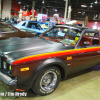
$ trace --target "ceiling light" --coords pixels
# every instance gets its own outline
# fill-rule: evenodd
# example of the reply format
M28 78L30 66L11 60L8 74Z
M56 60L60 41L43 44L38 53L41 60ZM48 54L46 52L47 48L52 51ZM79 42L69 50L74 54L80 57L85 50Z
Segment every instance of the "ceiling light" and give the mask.
M45 3L44 0L42 2L43 5Z
M82 12L77 12L80 13Z
M97 4L98 3L97 0L93 3Z
M92 8L94 6L91 5L90 7Z
M20 4L21 4L21 2L17 2Z
M81 14L84 15L86 13L84 12Z
M81 5L81 7L88 7L85 5Z
M89 3L92 4L94 3Z
M57 12L57 9L54 10Z

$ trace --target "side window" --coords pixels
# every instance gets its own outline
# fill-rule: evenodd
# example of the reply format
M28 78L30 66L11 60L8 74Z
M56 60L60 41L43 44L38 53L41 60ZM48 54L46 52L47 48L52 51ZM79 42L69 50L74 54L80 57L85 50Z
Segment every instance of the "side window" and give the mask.
M23 26L27 25L26 24L26 22L21 25Z
M27 26L27 27L32 29L36 29L36 24L34 23L29 22Z
M95 45L99 45L99 34L98 33L94 33L93 31L93 33L87 32L85 32L79 44L79 46L87 46L91 45L89 46Z

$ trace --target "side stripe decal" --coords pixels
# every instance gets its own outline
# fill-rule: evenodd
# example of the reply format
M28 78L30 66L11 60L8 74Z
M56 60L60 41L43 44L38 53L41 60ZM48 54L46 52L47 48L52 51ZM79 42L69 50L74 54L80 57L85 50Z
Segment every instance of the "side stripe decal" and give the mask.
M84 52L85 54L86 52L99 51L100 49L100 47L93 47L89 48L85 48L77 49L68 50L53 52L47 53L35 55L30 56L19 59L12 63L12 65L25 62L35 60L46 58L53 57L62 56L67 55L65 56L69 55L74 54L72 53L76 54Z

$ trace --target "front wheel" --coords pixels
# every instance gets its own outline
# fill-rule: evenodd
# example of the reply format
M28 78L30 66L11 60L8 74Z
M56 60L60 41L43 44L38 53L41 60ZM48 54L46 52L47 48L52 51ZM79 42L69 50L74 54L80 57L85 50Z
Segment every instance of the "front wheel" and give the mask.
M58 68L56 67L46 67L48 68L43 69L38 75L36 79L34 85L33 83L32 90L37 94L43 96L47 95L53 92L57 87L58 86L61 79L61 74Z

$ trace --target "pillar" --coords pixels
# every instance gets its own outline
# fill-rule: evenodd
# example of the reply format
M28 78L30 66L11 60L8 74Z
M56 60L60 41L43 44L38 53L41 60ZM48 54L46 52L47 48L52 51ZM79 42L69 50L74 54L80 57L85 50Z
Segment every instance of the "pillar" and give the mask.
M71 13L72 9L71 11L71 6L69 6L68 13L68 23L71 19Z
M46 9L46 13L48 17L48 9Z
M20 9L19 15L19 19L22 19L22 9Z
M64 20L66 23L67 12L68 0L66 0L65 11L64 16Z
M3 0L3 5L2 16L3 20L5 17L9 17L10 19L11 15L11 6L12 0Z
M86 16L85 21L85 25L89 24L88 23L88 16Z
M33 1L32 4L32 15L34 18L34 13L35 5L35 1Z
M43 6L42 4L41 10L41 14L43 14Z

